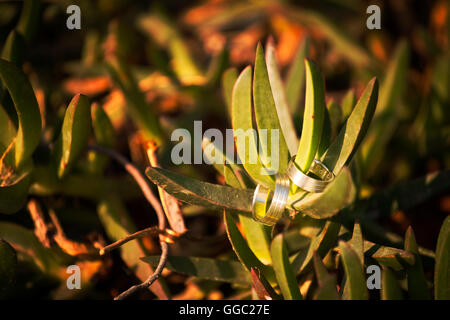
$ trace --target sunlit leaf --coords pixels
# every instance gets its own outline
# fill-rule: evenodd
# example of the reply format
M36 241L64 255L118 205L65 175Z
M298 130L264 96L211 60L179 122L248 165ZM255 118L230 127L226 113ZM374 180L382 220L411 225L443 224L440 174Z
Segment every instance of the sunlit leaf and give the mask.
M419 300L427 300L432 299L428 288L426 279L423 268L422 262L420 257L419 252L414 233L411 227L409 227L406 233L405 240L405 250L410 253L414 255L415 259L415 263L411 266L407 266L408 295L410 299Z
M340 241L339 244L340 254L344 268L346 277L346 282L348 285L348 298L351 300L367 300L369 295L367 290L366 283L365 274L360 259L355 251L350 244Z
M374 113L377 102L378 90L378 83L375 77L373 78L366 87L354 109L337 136L325 154L321 158L323 163L336 175L340 172L344 165L350 161L364 137L367 131Z
M369 241L364 241L364 245L365 255L369 257L374 258L378 263L382 265L393 269L394 270L403 270L405 265L414 265L415 262L414 255L404 250L399 249L375 244Z
M318 257L324 258L326 255L333 247L336 243L338 236L340 228L340 224L336 222L331 221L327 221L324 227L320 231L317 235L312 238L308 248L304 250L302 250L293 258L292 262L293 268L296 273L300 273L307 269L307 267L311 264L313 256L315 252L320 256Z
M56 143L54 154L54 159L57 166L57 174L59 178L64 177L71 169L76 162L82 155L86 148L91 131L91 126L90 105L87 97L83 95L76 95L71 101L66 111L60 135Z
M0 77L4 86L9 92L18 116L18 126L16 139L14 147L15 157L15 167L18 168L30 157L40 141L41 129L41 117L37 101L32 88L26 76L18 67L11 63L0 59Z
M243 70L234 85L232 97L232 123L237 151L244 167L249 175L255 180L267 186L274 186L273 176L269 175L261 162L259 155L257 142L258 140L256 130L254 130L252 118L252 98L251 94L252 90L252 70L250 66Z
M273 96L266 63L262 46L259 43L256 52L255 66L253 84L253 98L257 127L259 138L259 150L263 150L260 155L263 163L270 171L274 170L278 172L283 172L286 170L289 158L289 153L280 123L279 117L277 113L277 108ZM278 142L273 146L272 137L278 131ZM278 157L278 168L274 168L274 158ZM267 139L263 139L264 135L266 135ZM277 147L273 151L271 147Z
M282 294L285 300L303 300L302 296L299 289L296 278L291 265L289 261L286 247L284 243L283 235L279 233L273 240L271 246L271 250L273 265L278 283Z
M381 279L381 290L380 294L382 300L402 300L403 296L402 291L398 282L393 272L388 268L384 268L382 272Z
M170 194L174 196L178 199L187 203L205 206L209 208L222 211L224 209L231 210L238 213L251 213L251 205L253 190L231 188L231 187L202 182L194 179L177 174L161 168L147 167L146 174L150 180Z
M289 69L285 84L287 102L290 109L293 114L302 109L303 108L299 108L299 103L301 95L302 94L305 80L305 65L304 60L307 55L309 44L308 38L305 38L297 50L296 54L292 63Z
M285 139L289 152L291 156L295 155L298 148L298 140L290 109L288 105L285 89L280 75L276 58L276 50L272 39L271 37L267 44L266 53L266 59L267 69L271 90L275 104L277 113L281 126L281 130Z
M192 276L202 279L233 283L247 286L252 284L251 275L239 262L230 260L222 260L207 258L175 256L169 256L167 261L166 268L175 272ZM159 261L159 256L150 256L142 258L144 262L149 263L152 267L156 267Z
M305 173L307 172L317 152L319 145L322 133L325 108L325 94L324 81L321 73L318 67L312 62L305 59L306 81L305 110L304 110L302 131L299 145L295 161L301 171Z
M271 283L275 283L275 277L273 269L269 266L264 265L256 256L249 246L237 227L236 223L232 217L230 213L224 212L224 221L228 238L232 246L235 253L238 258L248 271L249 271L253 268L260 270L267 280Z
M92 104L91 111L92 125L96 142L96 144L109 148L113 148L116 140L114 128L108 116L101 106L97 104ZM101 173L104 169L108 162L108 157L97 152L91 151L88 153L89 163L89 168L91 172L96 173Z

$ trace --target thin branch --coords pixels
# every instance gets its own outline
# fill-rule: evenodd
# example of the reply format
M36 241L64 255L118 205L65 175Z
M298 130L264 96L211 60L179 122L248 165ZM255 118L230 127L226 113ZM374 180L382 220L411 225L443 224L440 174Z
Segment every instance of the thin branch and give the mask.
M173 243L173 237L179 236L175 232L169 229L161 230L158 227L154 226L136 232L125 237L105 247L100 250L100 255L103 255L123 245L128 242L133 240L139 238L149 235L153 236L156 235L160 235L164 236L165 242L169 243Z
M135 179L145 196L156 212L158 220L158 229L162 230L166 230L166 222L164 212L160 203L151 190L145 178L139 170L134 165L121 155L113 150L102 147L102 146L93 145L88 147L91 150L105 154L113 158L124 166L125 170ZM146 289L152 285L160 276L166 264L168 256L168 244L164 236L160 234L159 239L160 239L161 253L160 260L157 267L152 275L143 283L131 287L127 290L116 297L115 300L122 300L141 290Z

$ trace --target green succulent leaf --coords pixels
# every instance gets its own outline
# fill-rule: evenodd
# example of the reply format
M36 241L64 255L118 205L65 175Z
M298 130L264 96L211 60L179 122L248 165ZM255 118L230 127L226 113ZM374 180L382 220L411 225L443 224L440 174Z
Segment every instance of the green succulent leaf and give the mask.
M26 46L25 41L22 35L15 30L12 30L8 36L2 50L1 57L3 59L9 61L19 67L22 66L23 62L25 47Z
M232 123L237 151L244 167L247 172L254 180L267 186L274 186L274 179L265 168L261 162L258 150L257 139L257 134L253 127L252 114L252 100L251 96L252 86L252 69L249 65L241 73L235 83L232 95Z
M360 259L362 265L364 265L364 242L362 234L361 228L358 222L355 222L353 232L352 239L348 242L350 243Z
M3 86L8 90L18 116L18 123L17 134L14 146L15 160L15 166L17 170L32 154L39 143L41 134L41 116L37 101L32 88L25 74L16 66L13 63L0 59L0 78L3 82Z
M346 277L346 283L348 286L348 298L351 300L367 300L369 295L367 289L365 275L361 261L358 255L351 245L340 240L339 245L340 254L344 268Z
M339 295L337 289L336 276L329 274L325 266L322 261L322 259L316 251L313 258L314 262L314 267L316 276L318 283L318 288L314 296L314 300L339 300Z
M91 111L92 125L96 142L98 145L109 148L113 148L115 143L115 131L110 119L102 107L97 104L92 104ZM98 152L90 151L88 154L89 164L89 168L92 173L101 173L104 169L108 163L109 159L106 155L99 154Z
M290 109L288 105L285 89L280 75L276 58L276 50L273 42L273 38L270 38L267 45L266 52L266 59L267 69L271 90L275 104L277 113L281 125L281 130L285 139L289 152L291 156L295 155L298 148L298 140Z
M304 84L305 80L305 65L304 61L307 56L308 49L309 45L309 41L306 36L300 45L290 66L286 80L285 85L286 91L286 95L287 103L290 108L292 114L294 114L298 111L300 98L303 91Z
M273 95L267 67L262 46L258 44L256 54L253 87L253 98L255 111L255 115L259 137L260 150L262 150L260 156L264 165L271 171L283 172L286 170L289 158L289 153L280 123L275 102ZM275 132L278 132L278 142L277 140L278 149L272 150L272 137ZM270 156L272 161L276 154L278 157L278 168L271 162L269 166ZM268 139L263 139L265 134Z
M203 206L220 211L224 209L243 214L251 212L251 203L253 194L253 190L231 188L231 187L219 185L203 182L187 177L159 168L151 167L147 167L146 174L151 181L179 200L192 204Z
M403 300L403 294L397 279L396 278L393 272L388 268L384 268L382 272L381 281L381 290L380 294L382 300Z
M353 89L350 89L346 94L342 100L341 104L342 106L342 119L347 119L348 117L351 113L354 108L356 101L356 97Z
M436 251L436 261L434 279L434 291L436 300L450 300L450 216L447 216L443 223L439 234L437 246Z
M406 233L405 240L405 251L406 251L414 255L415 259L415 264L406 267L407 274L408 290L408 295L410 299L417 300L427 300L432 299L428 288L426 279L423 268L422 262L419 253L419 249L415 237L414 233L411 227L409 227Z
M192 276L202 279L232 283L247 286L251 285L252 281L250 273L237 261L195 257L173 256L169 256L166 264L166 268L175 272ZM159 261L159 256L150 256L142 258L144 262L149 263L152 267L156 267Z
M336 175L338 175L344 165L350 161L353 155L357 150L367 131L369 126L377 104L378 88L378 83L375 77L373 78L366 87L355 107L336 138L321 159L324 164Z
M261 271L261 272L268 281L273 284L275 283L275 277L273 269L269 266L264 265L257 257L248 244L240 232L231 214L227 212L224 212L224 221L228 238L236 255L245 268L249 271L253 268L256 268Z
M365 255L374 259L380 264L386 267L388 267L394 270L403 270L406 264L410 266L414 265L415 261L414 255L407 251L395 248L375 244L369 241L364 241L364 245Z
M245 236L249 246L252 251L261 262L265 264L271 264L270 245L270 228L267 226L256 221L252 218L244 215L239 214L238 217L242 227ZM227 184L235 188L242 188L246 186L237 180L238 179L234 180L235 174L231 175L225 173L225 180Z
M278 234L273 240L271 246L271 251L274 271L282 294L285 300L304 300L300 292L295 275L293 271L292 266L289 260L287 251L283 236L282 234Z
M63 178L71 169L76 162L82 155L86 148L91 131L91 126L90 105L87 97L83 95L77 94L71 101L66 111L60 135L56 143L54 154L54 158L57 168L57 174L58 178Z
M318 67L311 61L305 59L306 81L305 108L303 118L303 126L299 145L295 161L301 171L306 173L308 170L317 152L321 138L324 119L325 105L325 90L323 77Z
M338 236L340 228L341 227L339 223L331 221L327 221L324 227L320 231L317 235L312 238L307 249L300 251L292 260L293 269L298 273L301 273L309 267L311 263L313 256L315 252L320 256L318 257L324 258L329 251L335 246Z

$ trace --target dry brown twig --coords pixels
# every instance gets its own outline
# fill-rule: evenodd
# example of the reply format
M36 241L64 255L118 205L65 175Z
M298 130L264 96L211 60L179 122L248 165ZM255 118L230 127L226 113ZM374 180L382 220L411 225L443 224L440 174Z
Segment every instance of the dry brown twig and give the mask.
M166 223L164 211L159 201L153 193L148 184L147 181L140 171L130 162L120 154L113 150L100 146L92 145L87 148L93 151L105 154L119 162L131 176L135 179L142 191L145 197L155 210L158 220L158 231L162 230L166 230ZM159 237L161 249L161 253L160 260L157 267L151 276L142 283L131 287L116 297L115 300L123 300L141 290L149 288L160 276L166 264L168 256L168 240L166 234L159 234ZM152 228L148 228L132 235L130 235L120 240L121 244L125 243L138 237L146 234L145 230L148 230Z

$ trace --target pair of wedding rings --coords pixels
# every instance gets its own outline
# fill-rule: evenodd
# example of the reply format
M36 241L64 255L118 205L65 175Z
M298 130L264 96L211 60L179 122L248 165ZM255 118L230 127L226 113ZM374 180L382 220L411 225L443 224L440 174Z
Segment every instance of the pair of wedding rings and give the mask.
M255 220L268 225L274 225L282 216L286 207L287 201L289 194L290 181L300 188L308 192L318 193L323 192L327 185L334 180L334 174L323 163L318 160L314 160L310 168L306 174L299 169L295 163L295 156L290 160L286 174L277 174L274 192L258 183L254 193L252 206L253 216ZM270 203L269 208L266 210L268 203Z

